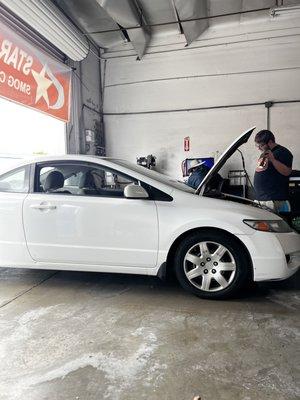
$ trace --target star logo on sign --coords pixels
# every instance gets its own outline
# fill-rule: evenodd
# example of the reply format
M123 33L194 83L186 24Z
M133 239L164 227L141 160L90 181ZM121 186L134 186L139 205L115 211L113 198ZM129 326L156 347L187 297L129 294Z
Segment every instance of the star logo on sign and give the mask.
M43 97L45 101L49 109L49 102L48 91L49 87L53 84L52 80L49 79L45 76L47 68L47 65L44 65L42 69L39 73L33 70L31 71L34 78L37 84L37 86L35 104Z

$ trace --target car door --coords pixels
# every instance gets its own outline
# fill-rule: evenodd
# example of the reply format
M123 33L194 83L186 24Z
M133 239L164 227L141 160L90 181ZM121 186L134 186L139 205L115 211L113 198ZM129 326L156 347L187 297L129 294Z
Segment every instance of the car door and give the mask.
M24 233L22 221L22 210L23 202L27 195L29 190L29 177L30 165L17 168L5 173L0 176L0 266L15 266L28 265L31 260L28 253Z
M136 266L150 268L156 266L158 247L158 221L156 205L154 201L147 199L129 199L124 197L123 190L125 185L136 180L97 164L72 162L61 162L37 164L36 168L34 189L25 200L23 209L24 227L29 252L35 261L49 263L80 264L132 267ZM53 183L54 175L58 181ZM91 171L94 175L91 180Z

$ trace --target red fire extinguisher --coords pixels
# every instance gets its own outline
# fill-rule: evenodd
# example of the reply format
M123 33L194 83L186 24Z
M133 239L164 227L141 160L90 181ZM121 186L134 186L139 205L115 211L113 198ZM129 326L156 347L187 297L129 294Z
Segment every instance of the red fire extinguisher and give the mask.
M188 136L189 137L185 137L184 140L184 151L189 151L190 149L190 137Z

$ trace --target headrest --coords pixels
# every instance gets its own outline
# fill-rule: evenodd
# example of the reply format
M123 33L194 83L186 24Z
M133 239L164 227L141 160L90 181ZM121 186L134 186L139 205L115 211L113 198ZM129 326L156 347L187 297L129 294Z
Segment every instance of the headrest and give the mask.
M64 177L62 173L58 171L53 171L51 172L50 172L45 181L44 186L44 191L47 192L51 190L55 190L63 187L64 185Z
M93 178L94 184L96 189L101 189L103 186L103 182L104 178L103 173L101 176L100 171L94 170L90 172Z
M95 188L95 183L94 178L90 171L88 171L85 175L84 173L80 179L79 184L79 186L78 184L79 189L86 188Z

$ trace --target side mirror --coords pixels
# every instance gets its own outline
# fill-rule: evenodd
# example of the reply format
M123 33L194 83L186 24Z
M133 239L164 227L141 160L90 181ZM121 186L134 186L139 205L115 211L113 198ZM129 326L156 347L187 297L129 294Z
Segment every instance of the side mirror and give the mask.
M149 198L149 196L146 190L141 186L134 184L128 184L124 189L124 195L126 198L135 199L145 199Z

